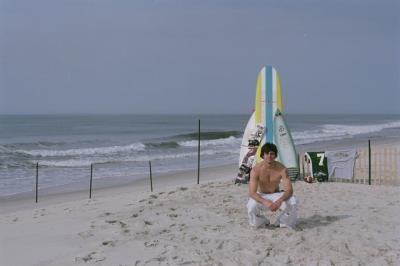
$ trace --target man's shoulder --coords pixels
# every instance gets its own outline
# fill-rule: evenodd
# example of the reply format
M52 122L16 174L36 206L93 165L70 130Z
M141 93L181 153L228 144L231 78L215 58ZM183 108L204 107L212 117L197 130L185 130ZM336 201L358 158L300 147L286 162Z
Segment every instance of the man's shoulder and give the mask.
M256 170L260 169L260 168L262 164L262 162L260 162L256 163L253 167L252 170Z
M273 162L276 164L274 165L276 168L276 169L281 171L286 170L285 164L284 166L282 163L281 163L277 161Z
M264 162L262 161L257 163L253 166L252 171L259 173L260 171L262 172L265 167L266 167Z

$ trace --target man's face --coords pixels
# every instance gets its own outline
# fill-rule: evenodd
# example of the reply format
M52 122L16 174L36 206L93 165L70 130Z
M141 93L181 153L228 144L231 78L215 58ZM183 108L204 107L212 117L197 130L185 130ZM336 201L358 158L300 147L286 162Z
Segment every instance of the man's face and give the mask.
M276 159L276 155L275 152L271 151L270 151L266 153L264 153L264 160L268 161L266 162L271 162L275 160Z

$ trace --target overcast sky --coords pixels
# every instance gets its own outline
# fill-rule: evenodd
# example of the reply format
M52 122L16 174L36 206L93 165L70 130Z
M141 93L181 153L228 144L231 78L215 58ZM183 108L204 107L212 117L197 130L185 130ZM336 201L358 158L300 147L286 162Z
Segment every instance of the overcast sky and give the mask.
M0 114L75 113L250 113L254 105L256 78L261 67L267 64L275 66L281 77L284 113L400 113L400 1L380 0L335 0L329 1L311 0L281 1L263 0L212 0L142 0L0 0Z

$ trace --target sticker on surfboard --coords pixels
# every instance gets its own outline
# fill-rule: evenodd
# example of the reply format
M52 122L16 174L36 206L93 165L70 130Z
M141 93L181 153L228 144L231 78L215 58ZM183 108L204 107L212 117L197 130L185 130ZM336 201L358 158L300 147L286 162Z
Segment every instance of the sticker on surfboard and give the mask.
M241 158L240 163L238 175L235 179L235 184L248 184L250 177L250 172L255 163L256 163L255 156L261 140L263 138L265 131L265 127L260 124L256 124L255 127L250 129L246 128L244 136L244 139L242 143L245 142L247 137L247 145L243 145L242 149L245 153L243 158ZM252 115L249 122L247 126L251 126L251 121L253 117Z

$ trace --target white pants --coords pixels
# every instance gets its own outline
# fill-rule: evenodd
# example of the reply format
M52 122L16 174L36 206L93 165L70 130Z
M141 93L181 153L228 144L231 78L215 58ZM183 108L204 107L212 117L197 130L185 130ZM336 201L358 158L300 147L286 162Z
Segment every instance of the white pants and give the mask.
M297 208L298 202L296 198L293 196L283 202L278 211L278 215L273 225L280 226L287 226L293 228L295 227L297 220ZM269 220L261 213L265 212L270 211L268 208L254 200L255 199L250 198L247 204L249 223L251 226L258 227L269 223ZM283 192L279 192L277 193L267 194L259 193L263 198L274 202L282 196Z

